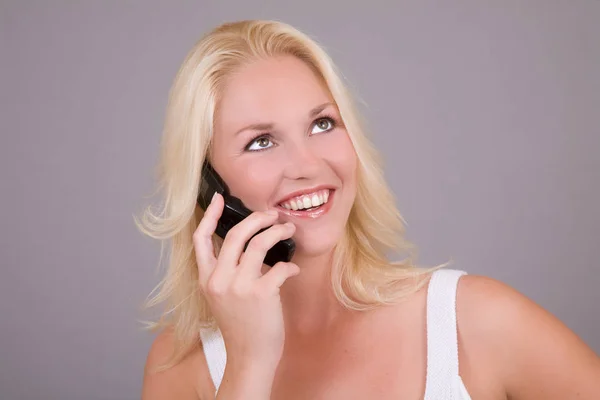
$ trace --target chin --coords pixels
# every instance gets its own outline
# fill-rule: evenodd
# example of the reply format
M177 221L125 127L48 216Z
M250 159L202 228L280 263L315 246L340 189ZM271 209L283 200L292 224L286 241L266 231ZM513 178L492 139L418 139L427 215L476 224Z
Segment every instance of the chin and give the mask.
M307 232L299 233L293 237L296 244L296 255L303 257L318 257L332 253L343 234L343 229L341 230L337 231L328 230L327 232L311 233Z

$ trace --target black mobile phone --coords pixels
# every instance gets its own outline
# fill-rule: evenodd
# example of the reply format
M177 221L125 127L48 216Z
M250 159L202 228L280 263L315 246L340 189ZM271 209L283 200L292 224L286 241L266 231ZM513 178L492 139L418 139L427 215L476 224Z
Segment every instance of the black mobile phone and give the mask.
M215 192L221 194L224 198L224 207L222 215L218 222L215 232L219 237L224 238L230 229L237 224L250 215L252 211L245 207L240 199L231 195L228 188L225 183L208 161L205 161L203 166L199 192L197 201L202 209L206 210ZM263 262L272 267L279 261L289 262L294 254L295 248L295 242L290 238L278 242L268 251ZM257 232L253 237L262 232L269 228L264 228ZM248 241L243 249L245 250L248 244Z

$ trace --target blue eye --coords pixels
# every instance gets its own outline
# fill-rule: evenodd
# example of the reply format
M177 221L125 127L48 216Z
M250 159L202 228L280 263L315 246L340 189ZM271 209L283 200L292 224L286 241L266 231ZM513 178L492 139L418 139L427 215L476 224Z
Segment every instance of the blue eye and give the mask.
M266 149L272 147L273 144L270 138L266 135L261 135L250 142L246 148L246 150L251 151L258 151Z

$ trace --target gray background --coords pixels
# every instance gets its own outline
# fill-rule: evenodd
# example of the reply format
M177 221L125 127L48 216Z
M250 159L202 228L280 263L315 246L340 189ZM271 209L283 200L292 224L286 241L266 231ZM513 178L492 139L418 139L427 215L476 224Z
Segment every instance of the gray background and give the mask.
M408 224L408 236L420 247L421 261L430 265L454 259L454 267L506 281L554 313L600 352L599 290L600 160L600 1L571 0L425 1L370 2L352 6L345 1L258 2L254 1L145 1L13 1L0 5L1 112L0 180L1 184L0 373L0 399L138 399L143 367L152 336L141 331L139 306L157 281L158 245L137 232L132 218L153 191L153 177L168 88L185 54L202 33L223 21L250 18L279 18L313 35L329 50L363 100L375 140L385 156L387 174Z

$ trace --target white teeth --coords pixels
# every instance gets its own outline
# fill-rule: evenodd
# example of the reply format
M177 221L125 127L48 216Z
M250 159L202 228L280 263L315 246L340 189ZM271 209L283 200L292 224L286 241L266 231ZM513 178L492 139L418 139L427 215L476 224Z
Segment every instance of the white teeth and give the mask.
M311 198L311 203L313 207L315 207L320 205L323 203L320 200L318 195L317 194L313 194L313 196Z
M304 197L303 200L303 204L304 208L310 208L312 206L311 201L309 197Z
M313 193L309 195L305 195L292 199L280 204L282 207L296 211L310 208L317 207L328 202L329 194L329 190L326 189Z

